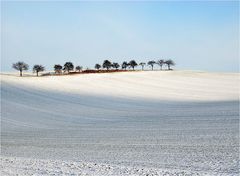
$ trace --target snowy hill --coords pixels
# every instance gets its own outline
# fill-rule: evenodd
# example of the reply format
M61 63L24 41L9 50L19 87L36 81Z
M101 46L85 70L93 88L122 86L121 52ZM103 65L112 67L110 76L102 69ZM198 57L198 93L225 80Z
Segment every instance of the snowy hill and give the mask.
M214 73L187 71L147 71L141 72L74 75L70 76L20 77L13 75L1 74L1 99L2 107L1 130L2 134L1 145L1 169L3 175L10 175L17 172L21 175L37 174L41 175L58 174L68 175L80 173L87 175L143 175L149 174L162 175L167 174L172 175L176 174L205 175L238 175L239 123L239 109L238 105L239 93L239 73Z

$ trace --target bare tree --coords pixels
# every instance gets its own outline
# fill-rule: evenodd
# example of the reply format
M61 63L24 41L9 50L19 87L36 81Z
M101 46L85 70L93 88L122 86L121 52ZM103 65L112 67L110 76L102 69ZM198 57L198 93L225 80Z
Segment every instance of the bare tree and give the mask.
M148 64L148 65L152 66L151 67L153 71L154 64L156 64L156 62L152 60L153 61L149 61Z
M116 70L121 66L119 64L114 62L112 65L112 67L116 69Z
M46 69L41 65L34 65L33 70L34 74L36 71L36 73L38 77L38 73L44 71Z
M75 70L79 72L81 71L83 67L81 66L77 66L76 65Z
M160 61L159 59L157 63L160 67L162 71L162 67L165 63L165 62L162 58Z
M107 69L108 70L111 68L112 64L109 60L105 60L103 63L102 67Z
M146 63L142 62L138 64L141 65L142 69L143 71L144 69L144 65L145 67Z
M29 67L28 64L27 64L23 62L19 61L20 62L14 63L13 62L12 67L17 70L20 71L20 76L22 76L23 69L24 70L28 70Z
M74 67L74 66L72 62L66 62L64 65L64 66L63 70L68 72L68 73L75 68Z
M137 66L138 65L136 61L135 60L131 60L129 63L129 66L133 68L134 71L135 66Z
M123 70L124 68L126 70L128 66L128 63L125 61L124 61L121 66Z
M95 64L95 69L99 70L101 67L101 65L99 64Z
M62 72L62 68L63 68L61 65L57 64L58 65L54 65L54 67L55 73L61 74L60 73Z
M174 66L175 65L174 60L173 62L170 58L169 60L167 60L166 59L165 64L167 64L168 68L168 70L171 70L171 66Z

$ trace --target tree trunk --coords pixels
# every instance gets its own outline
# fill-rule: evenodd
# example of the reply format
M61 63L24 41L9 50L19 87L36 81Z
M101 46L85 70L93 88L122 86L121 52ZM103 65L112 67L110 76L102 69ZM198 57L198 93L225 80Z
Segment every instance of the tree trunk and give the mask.
M38 77L38 72L36 72L37 74Z
M22 78L22 70L20 70L20 75Z
M153 67L152 65L152 69L153 71Z
M162 71L162 65L160 66L161 68Z
M143 71L143 67L142 65L142 69Z
M170 70L170 65L168 65L168 70Z

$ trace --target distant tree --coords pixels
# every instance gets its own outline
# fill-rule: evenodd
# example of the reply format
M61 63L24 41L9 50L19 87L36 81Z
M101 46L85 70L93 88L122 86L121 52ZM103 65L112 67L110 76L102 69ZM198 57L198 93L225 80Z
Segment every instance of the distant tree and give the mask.
M107 69L108 70L111 68L112 64L109 60L105 60L103 63L102 67Z
M160 67L162 71L162 67L165 63L165 61L161 59L162 60L158 60L157 63Z
M171 66L174 66L175 65L174 60L173 62L170 58L169 60L166 60L165 63L168 67L168 70L171 70Z
M64 66L63 70L68 72L68 73L75 68L74 67L74 66L72 62L66 62L64 65Z
M126 70L128 66L128 63L125 61L124 61L121 66L123 67L121 68Z
M60 73L62 72L62 68L63 68L61 65L57 64L58 65L54 65L54 67L55 73L61 74Z
M117 63L113 62L112 65L112 67L116 69L116 70L121 66Z
M129 63L129 66L133 68L134 71L135 66L137 66L138 65L136 61L135 60L131 60Z
M145 67L146 63L142 62L138 64L142 66L142 70L144 70L144 65Z
M101 65L99 64L95 64L95 69L99 70L101 67Z
M38 73L43 71L46 69L41 65L34 65L33 68L33 72L37 74L38 77Z
M156 64L156 62L152 60L153 61L149 61L148 64L148 65L152 66L151 67L153 71L154 64Z
M76 66L75 69L75 70L79 72L84 68L81 66Z
M19 61L20 62L14 63L13 62L12 67L17 70L20 71L20 76L22 76L23 69L24 70L28 70L29 67L28 64L27 64L23 62Z

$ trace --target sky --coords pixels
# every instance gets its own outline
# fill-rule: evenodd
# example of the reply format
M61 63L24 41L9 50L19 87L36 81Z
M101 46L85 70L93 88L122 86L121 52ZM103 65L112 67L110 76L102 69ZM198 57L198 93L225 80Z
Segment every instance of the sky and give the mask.
M176 63L175 69L182 70L198 70L218 72L239 72L239 1L215 1L195 2L191 1L187 2L166 2L162 1L144 2L132 2L128 1L120 2L112 2L51 1L33 2L23 1L1 1L1 71L13 71L12 67L12 63L19 61L23 61L29 64L30 68L35 64L41 64L45 66L47 70L53 70L54 64L63 64L68 61L72 62L76 65L80 65L86 68L93 68L96 63L101 63L106 59L120 63L134 59L138 62L146 62L150 60L171 59Z

